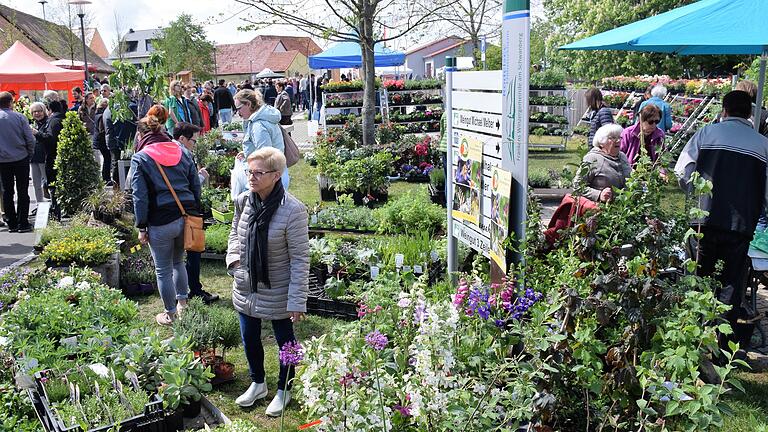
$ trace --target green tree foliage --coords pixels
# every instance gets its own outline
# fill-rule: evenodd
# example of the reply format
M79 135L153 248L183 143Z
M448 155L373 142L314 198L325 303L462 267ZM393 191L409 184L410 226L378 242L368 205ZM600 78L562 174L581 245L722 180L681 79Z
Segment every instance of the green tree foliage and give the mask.
M162 53L156 51L151 54L149 62L140 70L134 65L126 61L115 60L112 65L115 70L108 79L113 90L113 95L109 100L113 121L125 121L133 118L133 114L129 108L131 98L127 90L133 90L137 99L148 97L157 100L162 100L166 95L168 85L164 71L164 58Z
M165 65L168 72L174 74L183 70L189 70L196 79L207 79L213 76L214 69L213 52L214 48L213 43L207 40L205 31L202 25L193 21L192 16L188 14L180 14L163 32L162 37L155 42L156 49L164 52Z
M732 66L749 58L744 56L680 56L663 54L613 51L557 51L557 47L583 38L637 21L695 2L694 0L544 0L545 13L552 27L537 36L544 38L547 52L550 56L551 64L562 66L575 78L593 80L608 76L643 74L667 74L671 76L700 76L712 73L730 73Z
M100 179L96 162L93 156L90 138L82 122L76 112L69 111L63 123L63 128L59 136L57 157L55 161L55 169L57 170L56 189L59 204L65 214L75 214L80 210L90 194L97 188Z

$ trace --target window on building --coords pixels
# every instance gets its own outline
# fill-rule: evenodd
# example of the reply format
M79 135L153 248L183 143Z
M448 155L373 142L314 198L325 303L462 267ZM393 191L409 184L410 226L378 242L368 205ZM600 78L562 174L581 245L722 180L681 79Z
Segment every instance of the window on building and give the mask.
M126 43L126 47L125 51L128 52L136 52L138 47L138 41L127 41Z
M150 52L154 50L153 45L153 40L149 39L145 41L145 48L147 52Z

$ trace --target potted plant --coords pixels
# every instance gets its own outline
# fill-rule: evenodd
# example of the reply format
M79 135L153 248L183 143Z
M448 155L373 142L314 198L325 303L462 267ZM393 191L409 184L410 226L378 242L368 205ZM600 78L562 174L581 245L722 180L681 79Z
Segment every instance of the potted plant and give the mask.
M91 213L95 219L108 224L112 224L115 220L119 218L122 213L126 203L126 194L122 191L100 186L86 200L84 206L84 210Z
M55 183L58 203L63 213L72 215L80 211L89 194L98 187L100 181L98 171L91 147L91 141L85 128L77 113L69 111L63 122L63 128L59 137L57 154L55 165L57 176Z
M200 414L202 393L211 390L210 380L213 376L208 367L204 366L200 359L196 359L191 352L172 354L163 358L158 372L162 382L157 393L162 397L164 407L172 411L181 409L184 417L194 417Z
M119 288L119 262L120 252L115 239L114 231L110 228L99 228L75 225L66 229L54 229L53 234L44 235L40 238L43 249L40 256L49 268L67 268L71 266L90 267L101 275L103 282L114 288Z
M429 173L429 179L430 183L428 188L430 195L430 199L433 203L438 204L444 207L446 206L446 193L445 195L446 177L444 169L432 169Z
M210 226L206 229L206 236L205 240L206 248L206 252L224 257L222 256L227 253L230 230L231 228L229 224L223 224L217 223Z
M220 201L216 203L211 207L211 211L214 219L225 224L231 223L234 216L234 211L231 207L231 203L228 196L225 200Z
M130 254L123 257L120 263L120 288L126 296L145 295L153 293L155 289L155 280L156 282L155 267L151 255L147 252L140 251L134 254Z

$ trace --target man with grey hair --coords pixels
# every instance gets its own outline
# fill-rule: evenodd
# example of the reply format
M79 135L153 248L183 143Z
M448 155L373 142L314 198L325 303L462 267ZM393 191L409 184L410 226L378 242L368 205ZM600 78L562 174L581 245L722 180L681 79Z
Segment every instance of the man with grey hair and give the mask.
M10 232L32 232L32 227L28 219L30 198L28 193L30 169L29 162L34 153L36 142L28 121L24 115L13 111L13 96L8 92L0 92L0 179L3 189L3 210L7 219L8 228ZM17 199L16 207L14 207L14 187L16 191Z
M626 183L626 178L631 174L631 168L626 155L619 150L620 146L621 136L623 129L620 125L611 123L598 128L593 140L593 148L584 156L581 168L575 179L575 184L585 186L584 197L596 202L609 202L613 197L613 188L623 189Z
M658 84L651 89L651 98L641 104L638 110L642 110L649 102L655 105L661 110L662 114L658 127L666 133L673 127L673 123L670 105L663 100L667 94L667 90L665 86Z

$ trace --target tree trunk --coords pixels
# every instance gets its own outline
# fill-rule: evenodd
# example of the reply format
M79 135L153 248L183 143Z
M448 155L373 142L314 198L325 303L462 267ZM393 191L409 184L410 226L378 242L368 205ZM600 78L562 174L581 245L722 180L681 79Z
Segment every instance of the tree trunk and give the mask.
M363 0L365 12L362 16L360 28L360 43L362 59L361 67L364 91L363 97L362 120L362 133L364 146L371 146L375 144L375 124L376 102L375 73L375 65L373 40L373 12L368 10L372 8L368 0Z

